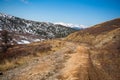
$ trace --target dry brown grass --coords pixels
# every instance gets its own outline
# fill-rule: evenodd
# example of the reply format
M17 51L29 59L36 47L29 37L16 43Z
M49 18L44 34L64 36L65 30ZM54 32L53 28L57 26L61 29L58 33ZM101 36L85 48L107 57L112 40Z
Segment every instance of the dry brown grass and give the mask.
M70 35L66 38L66 40L78 42L84 43L88 43L92 46L90 50L90 58L92 62L91 63L93 64L89 65L88 72L89 70L89 76L90 80L119 80L120 78L120 63L119 65L120 59L120 19L116 19L111 21L110 21L102 23L103 24L99 24L87 29L80 31L74 33Z
M28 62L26 61L29 61L33 59L34 59L32 55L28 55L30 56L25 56L18 58L10 60L9 59L5 59L0 65L0 71L4 71L17 67L26 63Z
M99 38L104 36L102 35L105 35L110 32L119 28L120 28L120 19L116 19L109 21L99 24L96 25L86 29L82 30L79 31L71 34L65 39L69 41L79 42L91 44L94 44L96 40L101 39Z
M63 47L65 42L64 41L56 40L47 40L49 41L37 42L25 45L19 45L13 46L11 49L10 47L6 53L4 53L0 54L0 71L4 71L9 69L14 68L27 63L29 61L35 58L36 57L40 57L51 54L52 53L58 50Z
M102 80L119 80L120 78L119 74L120 75L119 71L120 73L120 69L119 65L120 67L119 61L120 63L120 44L119 46L120 42L120 28L117 29L112 31L104 35L99 35L98 38L99 36L98 40L94 43L96 44L95 46L91 51L90 49L91 55L91 60L93 63L92 69L93 67L95 71L95 72L100 79L100 80L104 79ZM89 70L92 72L94 71ZM94 77L91 78L94 79Z

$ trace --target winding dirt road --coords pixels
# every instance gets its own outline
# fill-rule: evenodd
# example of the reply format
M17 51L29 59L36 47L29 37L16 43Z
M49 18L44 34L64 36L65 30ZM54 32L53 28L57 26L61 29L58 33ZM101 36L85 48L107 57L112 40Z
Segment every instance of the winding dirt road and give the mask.
M5 72L3 76L0 76L0 80L89 80L88 72L89 62L89 48L84 45L79 45L74 43L68 42L67 42L64 47L57 51L52 54L45 56L41 58L38 57L33 60L27 64L14 69L10 70L6 72Z

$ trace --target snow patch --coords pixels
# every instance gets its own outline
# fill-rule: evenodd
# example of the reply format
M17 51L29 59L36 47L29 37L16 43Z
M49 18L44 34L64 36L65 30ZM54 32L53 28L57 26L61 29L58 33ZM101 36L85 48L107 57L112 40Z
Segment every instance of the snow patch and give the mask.
M83 25L78 25L82 28L87 28L87 26Z
M35 39L34 42L41 41L40 39Z
M29 23L26 23L27 27L31 26L33 24Z
M30 42L26 40L22 40L17 43L19 44L29 44Z
M57 25L62 25L68 27L75 28L76 27L80 29L85 28L87 28L87 26L83 25L73 24L69 23L57 22L58 23L53 23Z
M13 16L5 14L6 13L0 13L0 16L5 17L12 18Z

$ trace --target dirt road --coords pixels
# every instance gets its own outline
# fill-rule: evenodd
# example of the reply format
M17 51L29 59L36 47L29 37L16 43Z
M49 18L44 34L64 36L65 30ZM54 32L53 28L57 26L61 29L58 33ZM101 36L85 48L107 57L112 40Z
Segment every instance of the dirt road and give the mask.
M35 59L31 61L27 64L5 72L3 76L0 76L0 80L89 80L88 72L89 62L89 51L88 53L89 48L87 46L83 45L79 45L74 43L68 42L67 42L64 47L57 51L52 54L47 55L41 58L40 57L36 57Z

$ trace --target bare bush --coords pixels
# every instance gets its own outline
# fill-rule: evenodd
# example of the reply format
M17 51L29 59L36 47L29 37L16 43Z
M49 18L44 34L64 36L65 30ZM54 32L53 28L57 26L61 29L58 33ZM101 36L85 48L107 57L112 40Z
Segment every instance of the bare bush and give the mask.
M0 52L6 52L9 47L11 46L12 38L8 31L7 30L3 30L2 32L1 30L0 39L1 37L0 42Z

